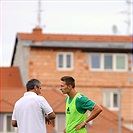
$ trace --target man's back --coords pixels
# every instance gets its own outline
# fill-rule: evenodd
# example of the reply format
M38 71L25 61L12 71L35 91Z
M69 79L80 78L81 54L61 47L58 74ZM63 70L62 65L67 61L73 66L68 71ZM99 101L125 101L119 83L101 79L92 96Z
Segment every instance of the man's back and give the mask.
M44 112L45 108L43 105L44 104L45 100L43 97L37 95L33 92L26 92L23 97L16 102L15 107L16 112L15 113L15 118L16 116L19 132L20 133L42 133L43 130L43 133L46 133L46 127L44 126L45 122L45 118L44 116L46 112ZM42 103L43 101L43 104Z
M41 82L37 79L35 79L33 78L26 83L26 87L27 91L22 98L19 99L15 104L12 116L12 126L14 127L18 127L18 133L46 133L46 127L45 122L48 124L50 124L50 120L55 119L55 114L53 111L53 110L49 104L44 97L38 95L42 94L41 93L42 85L41 87Z

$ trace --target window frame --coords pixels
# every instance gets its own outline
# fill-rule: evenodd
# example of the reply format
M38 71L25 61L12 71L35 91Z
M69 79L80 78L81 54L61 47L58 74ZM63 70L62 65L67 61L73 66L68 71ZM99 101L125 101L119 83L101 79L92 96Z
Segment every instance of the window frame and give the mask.
M90 53L90 60L89 64L90 68L90 71L98 71L113 72L126 72L128 69L128 55L126 54L112 53ZM117 69L117 63L116 65L117 58L116 60L117 56L123 56L125 59L125 65L124 63L125 67L124 69ZM111 55L112 57L112 69L106 69L104 68L105 56L107 55ZM92 56L95 55L99 55L100 57L100 67L98 68L92 68Z
M103 63L103 70L106 71L113 71L114 67L114 58L112 54L110 53L105 53L104 55L103 53L101 57L103 58L102 62L103 60L102 65ZM105 69L104 66L105 60L105 56L111 56L112 58L112 69Z
M94 70L99 71L100 71L101 68L102 70L101 62L102 64L102 60L101 56L103 56L99 53L91 53L90 56L90 60L89 65L90 63L90 68L93 72L93 70L96 71ZM100 68L92 68L92 56L94 55L99 55L100 57Z
M65 71L63 70L72 71L73 69L73 64L74 60L73 56L74 56L72 52L58 52L56 57L57 59L56 65L57 69L58 70L60 70ZM63 66L61 69L59 66L59 55L63 55L63 59L64 63L63 61ZM67 66L67 55L70 55L70 63L71 65L69 69Z
M114 70L117 71L124 71L124 72L128 70L128 55L126 54L117 54L113 55L115 56L114 60L115 58L114 62L115 61L114 63L116 63L117 56L124 56L125 58L125 69L117 69L117 66L115 66Z
M7 128L7 117L10 116L11 116L11 121L12 119L12 114L10 113L3 113L1 114L3 119L2 118L3 124L3 131L0 131L0 133L6 133L4 132L9 133L16 133L17 132L17 128L16 128L11 125L11 129L12 127L13 131L8 131Z
M119 100L120 94L119 89L105 89L103 92L103 105L110 110L114 111L118 111L119 109ZM118 106L116 107L114 107L114 105L113 100L114 102L113 95L116 94L117 94L117 100L118 104L117 102ZM107 107L106 102L108 98L110 105L110 107ZM109 94L109 97L105 95Z

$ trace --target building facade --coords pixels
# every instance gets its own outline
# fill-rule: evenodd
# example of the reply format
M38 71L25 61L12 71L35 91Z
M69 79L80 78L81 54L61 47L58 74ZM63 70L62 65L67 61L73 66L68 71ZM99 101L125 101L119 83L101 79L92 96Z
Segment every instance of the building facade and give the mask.
M81 35L43 34L41 28L35 28L32 33L17 33L16 40L12 59L11 66L15 66L19 67L23 85L25 84L27 80L34 77L40 79L44 83L43 88L46 89L54 89L59 90L59 81L61 77L65 75L69 75L73 76L76 80L76 89L80 92L86 95L91 99L92 99L99 104L102 105L111 111L117 114L121 117L121 121L124 126L128 128L133 130L133 108L132 104L133 90L133 83L132 79L133 75L132 52L132 36L107 36L85 35Z

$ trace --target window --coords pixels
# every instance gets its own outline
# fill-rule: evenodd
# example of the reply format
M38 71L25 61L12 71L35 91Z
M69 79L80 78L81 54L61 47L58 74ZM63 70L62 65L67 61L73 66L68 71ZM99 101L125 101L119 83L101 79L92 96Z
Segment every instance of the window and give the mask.
M0 133L6 133L4 132L9 133L15 133L16 132L14 127L13 127L11 123L12 119L12 115L10 114L2 114L1 112L0 117Z
M14 130L14 129L11 124L12 119L11 115L7 115L6 120L7 124L6 122L6 126L7 132L13 132Z
M61 53L57 53L57 68L60 70L72 70L73 68L73 53L67 52L59 52Z
M1 112L0 114L0 132L4 131L3 130L3 116Z
M63 55L61 54L59 54L58 59L59 57L58 61L59 65L58 66L59 68L63 68Z
M92 54L91 59L91 68L98 69L100 68L100 54Z
M116 69L125 69L126 65L125 66L126 62L126 59L124 55L116 55Z
M120 93L118 89L112 89L114 90L110 89L106 89L105 91L104 89L104 95L103 99L104 97L103 103L104 101L104 106L112 110L118 110L119 108L119 99Z
M117 108L118 106L118 94L117 93L113 93L112 95L113 103L113 107Z
M112 69L113 67L113 59L112 55L106 55L105 53L104 58L104 69Z
M91 53L90 60L90 68L93 72L93 70L96 71L127 71L127 55L125 54L111 54L103 53L99 54L95 53Z

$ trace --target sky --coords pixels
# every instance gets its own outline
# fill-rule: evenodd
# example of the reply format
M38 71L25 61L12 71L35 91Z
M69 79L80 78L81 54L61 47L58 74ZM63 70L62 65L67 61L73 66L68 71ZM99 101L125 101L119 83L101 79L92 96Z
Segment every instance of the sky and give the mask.
M75 34L94 35L131 35L132 33L131 29L132 29L132 6L133 0L82 0L83 1L77 0L59 0L61 1L53 0L48 1L44 0L40 0L40 7L41 11L40 16L40 25L43 29L43 33ZM33 28L34 28L39 24L38 15L38 0L1 0L0 3L0 31L0 66L6 67L10 66L16 38L17 33L32 33ZM130 29L128 26L127 22L131 22ZM113 27L117 27L114 33ZM131 12L130 16L127 12ZM127 4L127 1L132 4Z

